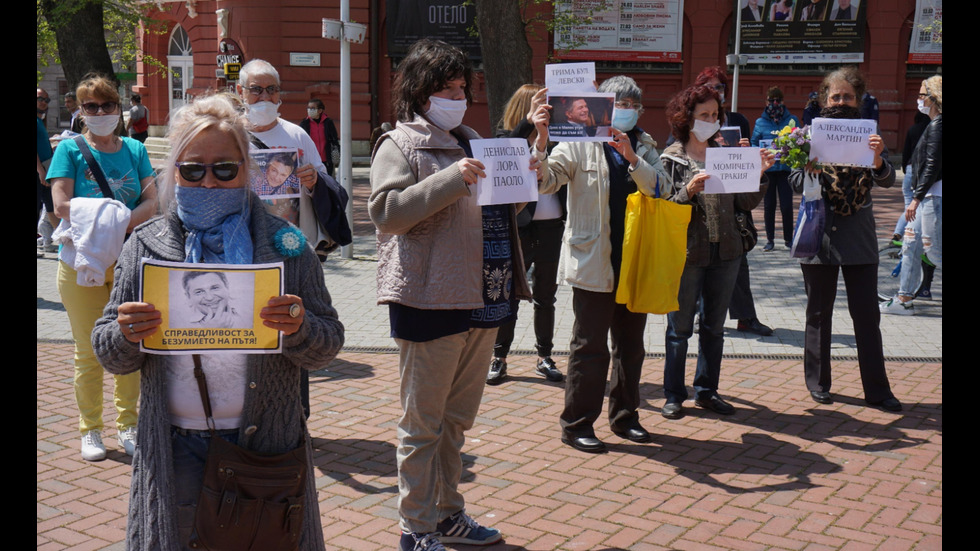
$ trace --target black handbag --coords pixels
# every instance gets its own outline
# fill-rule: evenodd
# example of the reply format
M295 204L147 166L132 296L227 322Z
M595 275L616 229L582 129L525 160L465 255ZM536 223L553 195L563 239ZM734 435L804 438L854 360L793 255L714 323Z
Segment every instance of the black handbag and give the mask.
M743 251L746 253L753 249L756 245L758 240L758 232L754 225L751 215L748 211L736 210L735 215L736 223L743 247Z
M192 548L213 551L294 551L298 549L304 517L306 480L308 469L305 441L296 448L285 453L269 455L250 451L227 441L216 434L207 386L199 355L194 354L194 368L211 436L201 491L196 509L194 533L189 544Z

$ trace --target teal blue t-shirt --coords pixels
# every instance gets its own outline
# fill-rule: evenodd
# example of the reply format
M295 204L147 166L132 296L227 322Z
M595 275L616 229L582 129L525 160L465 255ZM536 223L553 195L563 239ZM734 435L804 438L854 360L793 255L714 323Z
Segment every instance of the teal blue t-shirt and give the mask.
M101 167L116 198L132 210L138 205L141 192L140 181L154 174L144 144L123 136L121 149L114 153L104 153L90 147L94 157ZM47 179L62 178L70 178L74 180L73 197L103 197L99 186L74 140L64 140L57 147L47 173Z

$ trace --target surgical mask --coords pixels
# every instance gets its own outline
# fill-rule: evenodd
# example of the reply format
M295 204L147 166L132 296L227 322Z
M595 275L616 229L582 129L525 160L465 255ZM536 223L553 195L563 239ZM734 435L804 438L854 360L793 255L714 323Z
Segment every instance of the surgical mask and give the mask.
M429 97L430 106L425 115L427 119L438 127L448 132L449 131L461 125L464 116L467 108L467 104L466 100L452 100L433 96Z
M113 134L117 127L121 116L117 113L108 115L86 115L84 118L85 125L94 135L102 137L109 136Z
M263 101L252 104L246 106L246 114L248 119L254 126L261 127L274 123L278 117L278 108L279 104L274 104L271 102Z
M924 99L921 98L917 100L917 105L918 111L925 115L929 115L931 111L931 106L926 107Z
M639 115L639 111L635 109L624 109L614 108L612 115L612 126L622 132L627 132L633 129L636 125Z
M309 118L315 120L319 118L319 114L318 116L319 111L317 110L312 109L308 109L307 112Z
M695 120L691 132L699 141L704 142L708 141L720 128L720 123L717 121L710 123L700 120Z

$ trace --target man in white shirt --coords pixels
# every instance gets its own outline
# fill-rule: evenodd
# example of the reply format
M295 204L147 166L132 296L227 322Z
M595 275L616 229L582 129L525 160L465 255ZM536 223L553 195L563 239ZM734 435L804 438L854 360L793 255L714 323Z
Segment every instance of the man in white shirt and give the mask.
M281 90L279 72L269 63L260 59L254 59L243 66L241 70L237 90L246 105L246 114L250 122L250 132L269 148L297 148L300 156L299 167L296 172L302 185L312 192L317 179L317 172L326 178L328 173L316 150L316 146L310 136L297 125L278 117L278 108L281 103L280 94Z

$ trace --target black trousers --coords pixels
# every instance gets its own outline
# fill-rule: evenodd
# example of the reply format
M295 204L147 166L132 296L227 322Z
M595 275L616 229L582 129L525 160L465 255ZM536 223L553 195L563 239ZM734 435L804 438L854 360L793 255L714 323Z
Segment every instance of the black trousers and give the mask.
M555 307L557 287L557 277L560 249L564 225L561 219L533 221L519 229L524 265L531 270L530 280L533 300L533 324L536 340L536 349L539 357L548 357L552 354L555 319ZM503 324L499 327L494 349L494 357L506 359L512 345L517 318L516 314L511 321Z
M831 392L831 349L833 307L838 287L838 273L843 272L849 312L853 322L862 382L866 400L876 402L893 397L885 369L881 334L879 325L880 315L877 298L877 264L857 265L843 265L801 264L807 296L804 368L806 385L809 391Z
M729 318L735 320L749 320L756 319L757 315L751 288L749 268L747 258L748 254L742 254L739 269L729 305Z
M609 405L609 419L611 427L624 430L638 423L639 384L645 352L643 342L646 314L631 313L625 305L615 304L615 293L599 293L573 288L573 310L575 314L565 390L565 406L560 418L563 434L571 438L594 435L593 425L600 415L611 357L613 367L610 382ZM606 341L611 336L612 356Z
M789 171L766 172L770 182L764 200L764 223L767 242L774 242L775 223L777 196L783 225L783 238L785 243L791 243L793 238L794 217L793 206L793 191L788 181Z

